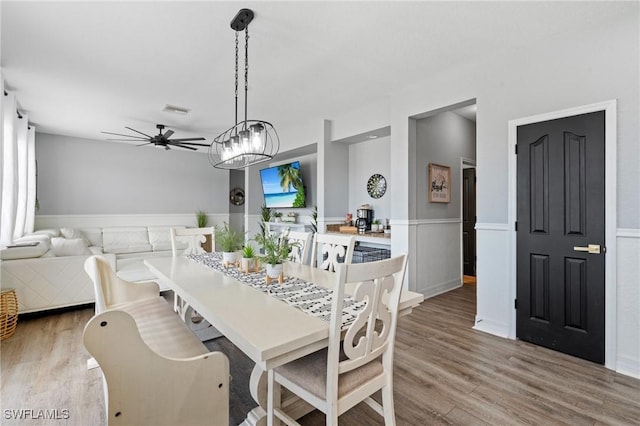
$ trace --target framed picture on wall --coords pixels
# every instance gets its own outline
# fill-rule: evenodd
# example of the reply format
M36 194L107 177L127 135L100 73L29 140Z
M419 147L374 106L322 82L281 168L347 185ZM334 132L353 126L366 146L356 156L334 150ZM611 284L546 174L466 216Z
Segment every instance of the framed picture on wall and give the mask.
M429 163L428 168L428 184L429 182L428 198L429 202L438 203L449 203L451 194L451 169L449 166L441 165L433 163Z

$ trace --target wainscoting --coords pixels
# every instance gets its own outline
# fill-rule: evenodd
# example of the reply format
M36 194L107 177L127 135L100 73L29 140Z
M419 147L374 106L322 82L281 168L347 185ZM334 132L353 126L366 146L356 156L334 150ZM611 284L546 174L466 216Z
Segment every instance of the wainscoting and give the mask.
M461 221L457 218L452 219L435 219L410 221L410 237L415 238L414 249L412 256L415 270L414 285L413 291L420 292L427 298L435 296L461 286L461 262L460 258L461 248Z

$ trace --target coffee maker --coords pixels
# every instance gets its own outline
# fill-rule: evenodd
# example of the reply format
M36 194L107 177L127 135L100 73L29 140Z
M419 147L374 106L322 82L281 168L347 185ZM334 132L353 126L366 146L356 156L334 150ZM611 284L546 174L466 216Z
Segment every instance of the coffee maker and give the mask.
M369 208L358 208L357 211L356 227L357 227L359 233L363 233L371 229L371 225L373 220L373 210Z

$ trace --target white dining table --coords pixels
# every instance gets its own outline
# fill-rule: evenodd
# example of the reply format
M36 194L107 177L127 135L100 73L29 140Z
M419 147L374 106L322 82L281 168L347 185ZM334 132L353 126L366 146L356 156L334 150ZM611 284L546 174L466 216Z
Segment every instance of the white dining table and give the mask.
M251 411L243 424L252 425L265 424L266 406L266 371L326 347L328 343L329 327L328 323L232 277L183 256L150 258L144 261L148 268L168 285L201 315L255 363L250 382L250 393L259 405ZM329 289L336 285L338 274L296 263L289 262L284 265L284 274L310 282ZM423 294L403 290L400 302L400 315L407 314L424 300ZM302 414L308 409L303 402L296 407L292 404L291 409ZM347 288L345 293L350 294L352 289Z

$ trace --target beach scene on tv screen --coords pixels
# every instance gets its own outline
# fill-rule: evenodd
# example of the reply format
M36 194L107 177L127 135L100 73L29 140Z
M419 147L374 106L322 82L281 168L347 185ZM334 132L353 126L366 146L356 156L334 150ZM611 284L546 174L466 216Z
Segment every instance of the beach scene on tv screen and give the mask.
M305 207L305 196L303 182L299 162L291 163L260 170L265 202L266 206L270 208L280 208Z

